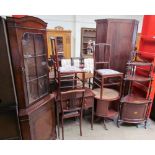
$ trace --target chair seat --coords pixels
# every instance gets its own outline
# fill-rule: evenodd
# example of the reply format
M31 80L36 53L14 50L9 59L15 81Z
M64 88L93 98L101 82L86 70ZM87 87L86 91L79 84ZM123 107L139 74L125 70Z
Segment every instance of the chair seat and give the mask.
M98 69L95 71L99 74L103 76L104 74L104 76L109 75L116 75L123 74L123 73L110 69Z
M102 100L112 101L113 100L117 100L119 97L119 92L113 89L107 88L103 88L102 97ZM97 88L93 90L94 95L95 93L95 98L97 99L101 99L100 97L100 93L101 89L99 88Z

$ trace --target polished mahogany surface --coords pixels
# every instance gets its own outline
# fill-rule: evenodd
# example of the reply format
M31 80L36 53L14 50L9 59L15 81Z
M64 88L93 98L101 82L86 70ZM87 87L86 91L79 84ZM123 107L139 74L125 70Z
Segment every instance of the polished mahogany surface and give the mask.
M11 63L12 63L10 57L8 41L6 26L5 19L4 19L0 17L0 139L21 139L19 123L18 118L18 107L17 109L18 103L16 97L16 96L13 73Z
M111 69L117 70L121 72L125 73L125 67L128 60L129 60L130 54L131 51L134 50L136 39L137 32L138 26L138 22L137 20L125 19L98 19L100 20L96 20L96 43L107 43L111 45Z
M22 139L56 139L55 120L55 114L54 97L49 94L49 82L47 54L46 29L47 23L38 18L31 16L26 16L19 18L11 17L7 17L6 20L9 42L10 51L14 76L17 95L19 115L19 119Z

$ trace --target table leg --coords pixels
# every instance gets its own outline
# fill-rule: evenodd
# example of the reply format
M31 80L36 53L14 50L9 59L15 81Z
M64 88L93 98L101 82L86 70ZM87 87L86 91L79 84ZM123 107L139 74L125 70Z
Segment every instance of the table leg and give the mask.
M104 80L103 76L102 75L101 82L101 88L100 95L100 99L102 99L103 86Z
M105 131L106 130L108 130L105 123L105 118L103 118L103 123Z

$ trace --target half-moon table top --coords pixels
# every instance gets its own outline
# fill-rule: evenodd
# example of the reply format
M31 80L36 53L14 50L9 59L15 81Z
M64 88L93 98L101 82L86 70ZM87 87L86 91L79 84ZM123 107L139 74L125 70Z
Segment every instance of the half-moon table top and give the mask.
M97 99L111 101L119 99L120 95L118 91L113 89L107 88L103 88L102 94L102 98L101 99L100 94L101 88L97 88L92 90L95 95L96 100Z

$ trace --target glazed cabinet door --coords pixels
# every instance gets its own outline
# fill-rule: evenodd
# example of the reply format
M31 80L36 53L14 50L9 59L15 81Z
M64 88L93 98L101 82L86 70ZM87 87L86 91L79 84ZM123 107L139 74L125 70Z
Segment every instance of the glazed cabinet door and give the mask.
M43 35L41 34L29 33L25 33L23 36L22 40L22 44L24 59L25 74L26 78L26 82L28 98L28 103L31 104L44 96L48 94L48 74L46 57L47 57L45 50L44 43Z

